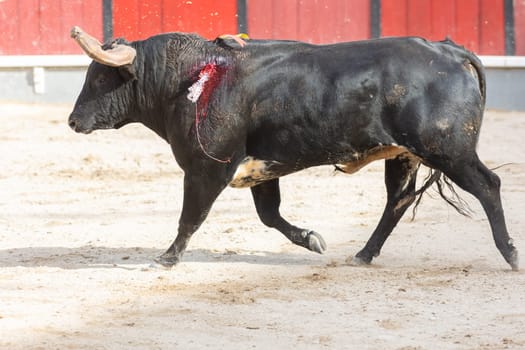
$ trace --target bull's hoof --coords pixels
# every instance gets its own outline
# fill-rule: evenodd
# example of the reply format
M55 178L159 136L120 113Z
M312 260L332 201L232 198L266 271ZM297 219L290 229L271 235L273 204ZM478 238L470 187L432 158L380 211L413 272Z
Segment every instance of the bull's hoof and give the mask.
M180 259L177 256L165 253L154 259L155 262L165 268L171 268L179 263Z
M507 261L511 267L513 271L519 271L519 257L518 250L516 249L514 249L511 254Z
M357 256L349 257L346 260L346 264L350 265L351 266L367 266L371 264L371 261L368 260L363 258L356 255Z
M306 246L309 250L322 254L326 251L327 247L326 243L320 234L319 234L314 231L305 231L305 239L307 246Z
M364 249L359 252L353 257L350 257L346 259L346 263L349 265L354 266L365 266L370 265L373 258L374 257L368 254L367 254L365 250Z

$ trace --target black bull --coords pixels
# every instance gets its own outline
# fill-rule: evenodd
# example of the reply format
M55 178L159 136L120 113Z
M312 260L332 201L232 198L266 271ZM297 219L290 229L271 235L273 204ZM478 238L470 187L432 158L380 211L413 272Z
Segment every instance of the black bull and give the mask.
M487 215L497 248L514 270L518 270L518 254L507 231L500 196L500 179L479 160L476 150L485 103L485 80L483 68L475 55L449 41L429 42L420 38L393 38L319 46L290 41L250 41L245 45L224 39L207 41L195 35L179 33L165 34L130 43L120 40L102 46L78 28L73 28L72 35L94 61L89 67L84 86L69 118L69 125L77 132L88 133L97 129L117 128L132 122L140 122L155 132L169 143L177 162L184 172L184 199L176 239L166 252L155 260L162 265L171 266L179 262L193 233L200 227L217 197L226 186L250 187L258 214L263 224L281 231L291 242L321 254L327 248L323 238L317 232L293 226L280 215L279 177L313 166L330 164L347 173L352 173L374 160L385 159L386 207L377 227L364 247L351 261L360 264L368 264L378 255L383 244L406 210L434 182L440 188L448 178L478 199ZM416 174L421 164L433 169L433 176L416 190ZM126 50L128 56L122 60L118 53Z

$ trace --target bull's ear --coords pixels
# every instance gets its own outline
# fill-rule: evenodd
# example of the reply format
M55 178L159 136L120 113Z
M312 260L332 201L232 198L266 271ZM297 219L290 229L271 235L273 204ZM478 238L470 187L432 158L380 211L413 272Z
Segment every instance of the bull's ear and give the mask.
M119 72L123 79L127 82L127 81L136 80L137 78L133 64L129 64L122 66L118 67Z

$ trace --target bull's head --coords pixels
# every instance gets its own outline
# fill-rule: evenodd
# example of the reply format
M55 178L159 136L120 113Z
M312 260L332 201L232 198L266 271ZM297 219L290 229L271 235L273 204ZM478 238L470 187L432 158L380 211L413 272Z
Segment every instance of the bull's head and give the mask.
M88 133L98 129L117 128L130 122L130 109L133 103L131 83L136 79L133 64L135 60L136 50L122 39L103 46L98 40L84 32L79 27L74 27L71 31L71 35L88 56L95 60L89 65L84 85L75 105L74 109L69 118L69 126L77 132Z

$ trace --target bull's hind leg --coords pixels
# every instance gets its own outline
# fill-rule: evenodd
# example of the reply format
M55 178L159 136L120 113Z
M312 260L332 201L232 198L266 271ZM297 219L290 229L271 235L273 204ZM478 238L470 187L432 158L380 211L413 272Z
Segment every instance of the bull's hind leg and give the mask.
M317 233L313 231L300 228L292 225L283 218L279 212L280 198L279 179L273 179L255 186L251 187L251 189L257 212L262 222L268 226L277 229L282 233L292 242L298 245L318 253L323 253L326 249L326 244L323 238Z
M505 260L509 263L513 270L518 270L519 265L518 256L518 252L509 236L506 226L505 219L500 197L500 180L498 176L490 170L481 162L475 153L471 161L462 160L451 164L444 163L442 169L443 173L463 189L477 198L480 202L488 218L495 243Z
M354 265L361 265L371 263L372 259L380 254L381 249L386 240L409 206L413 203L416 198L416 193L415 188L417 171L419 167L419 161L411 156L402 155L394 159L386 160L385 165L385 181L387 192L387 202L381 220L363 249L357 253L355 257L347 259L347 263Z

